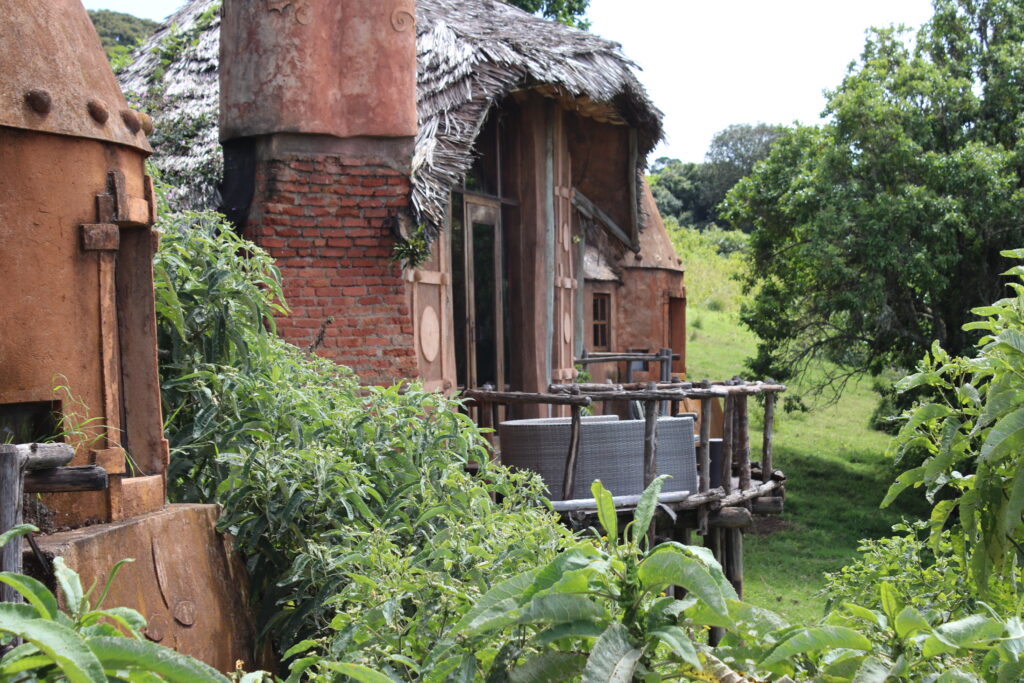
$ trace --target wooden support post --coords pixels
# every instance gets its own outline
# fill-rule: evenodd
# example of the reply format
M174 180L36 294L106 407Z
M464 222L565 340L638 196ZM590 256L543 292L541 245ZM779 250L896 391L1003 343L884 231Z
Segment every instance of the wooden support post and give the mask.
M658 401L649 400L644 402L645 410L644 449L644 489L657 477L657 442L656 437L658 414Z
M573 500L573 491L575 482L580 443L581 417L581 407L574 404L571 408L571 425L569 446L565 465L563 481L562 500Z
M777 397L777 393L768 393L765 397L763 436L762 475L762 480L766 481L770 480L773 470L773 431L776 401Z
M730 394L725 397L724 402L723 456L721 466L721 482L725 493L729 494L732 490L732 465L734 456L735 436L735 407L734 396Z
M706 493L710 488L710 442L712 399L709 397L701 399L701 418L699 451L700 477L698 487L700 493ZM698 534L703 535L707 533L708 527L708 506L699 506L698 511Z
M724 568L725 564L723 555L722 538L723 531L718 528L711 528L705 536L705 545L713 554L716 559ZM709 645L713 647L717 645L725 635L725 630L721 627L712 627L709 632Z
M22 523L22 495L25 458L16 445L0 445L0 534ZM8 542L0 551L0 571L21 573L22 539L19 537ZM0 584L0 602L23 602L19 593L6 584Z
M644 450L644 488L646 489L657 476L657 424L659 409L659 403L653 400L649 400L644 403L645 409ZM648 532L648 543L651 548L654 544L654 531L656 525L653 520Z
M662 383L667 383L671 381L671 372L672 350L668 348L661 348L658 353L660 364L660 374L659 381ZM668 415L673 415L669 401L663 401L661 408L662 413ZM655 390L659 385L655 385Z
M750 451L748 406L748 397L745 395L735 396L736 416L738 427L739 485L740 490L745 490L751 487L751 474Z
M736 591L738 596L742 601L743 595L743 531L738 528L727 528L722 530L725 540L725 561L723 565L726 576Z

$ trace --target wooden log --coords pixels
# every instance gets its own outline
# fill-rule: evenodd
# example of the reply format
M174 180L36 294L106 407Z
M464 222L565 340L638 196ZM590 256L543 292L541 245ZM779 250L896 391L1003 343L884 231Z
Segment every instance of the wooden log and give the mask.
M657 441L656 437L658 413L658 403L654 401L645 401L644 451L644 488L650 485L657 475Z
M748 399L746 395L735 396L737 411L738 432L739 480L739 488L744 490L750 488L751 482L750 446L749 431Z
M4 532L22 523L22 484L24 469L24 457L18 446L4 444L0 446L0 532ZM0 571L21 573L22 541L20 537L8 542L0 551ZM0 584L0 602L23 602L19 593L6 584Z
M770 495L782 487L782 483L774 480L755 485L746 490L740 490L727 494L722 487L717 487L706 492L689 496L684 500L672 506L675 510L697 509L701 506L711 504L720 507L737 505L745 501L754 499L760 496Z
M574 404L571 408L571 417L570 440L564 471L562 499L567 500L572 498L577 469L580 443L581 419L581 407Z
M743 598L743 537L741 529L737 528L723 529L725 562L723 566L727 578L733 586L740 600Z
M460 396L481 403L532 404L538 404L589 406L592 402L590 397L585 395L576 396L539 393L485 391L470 389L465 389Z
M774 425L775 407L777 399L777 394L771 393L765 396L765 400L762 453L762 471L769 473L773 473L773 431Z
M734 455L735 439L735 397L729 394L724 401L723 454L721 466L721 479L723 490L727 495L732 491L732 467Z
M781 514L784 510L784 498L779 496L757 498L752 501L752 510L754 514L765 515L776 515Z
M709 524L714 527L730 529L740 529L750 527L753 523L752 513L745 507L732 506L728 507L723 507L709 515Z
M597 393L611 391L624 391L624 385L620 384L578 383L580 384L549 384L548 391L552 393L572 393L573 389L578 389L584 393Z
M655 401L646 401L645 405L644 446L644 489L649 486L657 476L657 424L659 409L659 404ZM654 547L654 538L655 524L652 523L648 531L648 541L649 547Z
M47 493L97 491L106 490L108 486L108 477L106 472L103 468L96 465L89 465L80 467L61 467L30 471L24 477L24 491L28 493Z
M592 355L586 358L579 358L575 359L574 363L583 365L609 362L625 362L630 361L653 362L661 360L659 354L630 354L626 354Z
M44 469L65 466L74 456L74 448L68 444L62 443L34 443L30 444L20 444L14 445L23 461L23 468L29 470Z
M551 501L552 509L557 512L578 512L584 514L596 513L596 503L593 498L556 501ZM638 504L642 494L629 494L631 495L613 496L612 501L619 514L628 513ZM658 499L659 504L671 506L684 500L690 494L686 490L660 493Z
M699 493L707 493L710 489L710 470L711 466L710 453L710 442L712 398L703 398L701 402L701 414L699 460L700 466ZM708 510L706 506L700 506L698 516L698 533L702 535L706 534L708 529Z
M711 551L715 558L724 568L725 566L725 560L723 556L722 538L723 530L716 528L711 528L705 538L705 546ZM713 647L717 645L725 635L725 630L721 627L712 627L709 632L708 641L709 645Z

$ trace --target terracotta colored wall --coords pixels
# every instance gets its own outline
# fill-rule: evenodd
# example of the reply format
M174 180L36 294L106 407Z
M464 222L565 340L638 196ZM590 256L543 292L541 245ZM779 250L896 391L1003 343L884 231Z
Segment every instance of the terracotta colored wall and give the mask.
M258 161L255 198L247 228L250 238L266 249L278 262L292 314L277 321L286 340L304 348L313 343L326 319L333 317L317 353L354 369L363 383L384 384L418 374L408 297L401 269L392 258L394 239L387 220L408 205L409 181L404 174L361 158L309 154Z
M0 314L5 330L0 336L0 404L57 401L65 416L64 439L77 448L73 466L100 462L111 476L109 491L50 495L45 498L60 525L77 525L87 521L116 519L162 505L166 444L163 439L157 371L151 259L156 239L149 227L142 153L134 149L95 140L0 128L0 156L5 167L18 171L4 174L0 183L0 277L11 293L0 297ZM108 195L110 171L124 174L126 202L135 206L130 220L122 215L106 230L120 241L101 249L86 248L82 225L101 223L97 195ZM147 477L121 478L126 462L118 448L125 447Z
M415 97L416 75L414 0L346 0L342 2L305 2L226 0L223 6L221 49L221 139L286 132L326 134L341 138L357 136L414 136L417 124Z

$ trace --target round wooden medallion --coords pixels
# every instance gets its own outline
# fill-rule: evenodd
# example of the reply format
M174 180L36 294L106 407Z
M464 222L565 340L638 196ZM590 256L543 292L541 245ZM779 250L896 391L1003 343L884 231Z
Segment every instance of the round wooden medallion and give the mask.
M569 313L565 313L563 319L563 337L565 343L570 343L572 336L572 319Z
M419 336L420 351L427 362L433 362L438 357L440 349L440 324L438 315L435 309L431 306L427 306L421 313Z

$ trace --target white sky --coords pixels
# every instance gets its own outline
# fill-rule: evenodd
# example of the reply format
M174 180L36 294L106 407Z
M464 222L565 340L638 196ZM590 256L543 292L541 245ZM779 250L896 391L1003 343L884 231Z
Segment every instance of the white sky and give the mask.
M848 64L859 56L867 27L902 23L915 28L931 16L931 0L592 0L588 14L595 33L622 43L626 54L643 69L640 76L656 105L664 112L668 138L651 157L667 156L700 162L714 133L734 123L816 123L825 101L821 91L838 85ZM84 0L88 9L106 8L160 21L182 4L182 0Z

